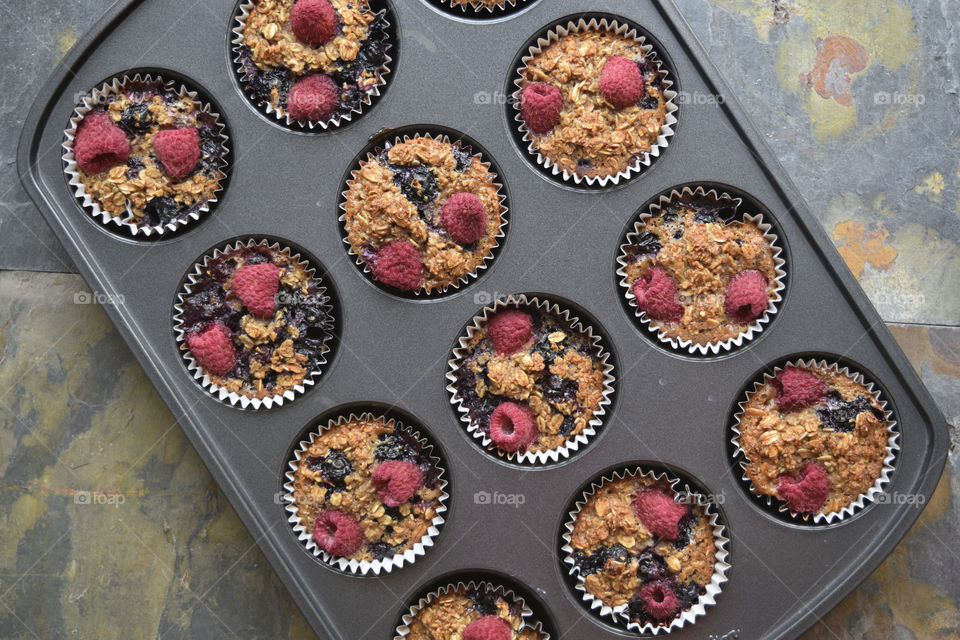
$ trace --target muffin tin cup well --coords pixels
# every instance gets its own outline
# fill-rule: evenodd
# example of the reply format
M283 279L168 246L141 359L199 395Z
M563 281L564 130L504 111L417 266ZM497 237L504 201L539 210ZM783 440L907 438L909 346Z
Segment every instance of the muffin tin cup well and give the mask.
M731 430L733 434L731 441L733 458L743 472L740 479L749 490L769 511L785 516L795 522L817 525L827 525L840 522L862 510L871 503L877 501L877 496L883 493L885 485L889 483L895 468L896 458L900 449L897 423L893 412L875 384L861 373L836 363L823 360L806 360L799 359L787 361L774 367L772 373L764 372L761 380L754 382L752 391L747 391L745 399L738 403L739 409L734 415ZM854 501L839 511L822 514L797 513L789 509L786 504L773 496L764 495L758 492L746 474L747 457L740 445L740 431L739 427L747 400L764 385L773 380L778 373L791 366L798 367L826 367L835 372L848 377L865 386L884 412L888 435L881 472L871 487Z
M651 205L647 211L640 214L632 231L626 235L626 242L620 245L617 261L619 267L616 272L625 297L637 320L655 340L677 352L703 356L713 356L737 349L757 337L772 320L779 309L786 285L786 262L782 255L783 250L780 241L771 224L765 221L760 214L743 214L743 219L757 226L772 249L776 276L773 294L763 315L751 323L738 335L730 339L700 344L692 341L673 337L655 325L639 307L627 278L626 269L629 263L627 249L636 242L643 230L645 222L659 214L663 207L682 197L695 196L717 199L730 198L739 209L742 199L712 188L708 190L701 186L694 188L686 186L680 190L674 189L667 195L660 195L658 203Z
M181 83L178 90L174 80L164 80L160 74L135 73L132 77L128 75L116 76L94 89L88 94L83 96L70 119L70 126L63 132L64 140L62 144L64 168L70 186L83 207L96 220L108 228L114 227L138 239L163 236L187 227L200 220L218 200L217 194L223 190L229 166L229 139L226 133L226 127L219 113L213 111L209 103L202 101L203 95ZM78 165L74 153L74 145L79 125L85 116L112 97L121 94L127 84L140 83L160 83L166 88L175 90L180 98L192 101L198 110L213 119L219 133L222 162L218 171L218 185L213 197L192 207L190 211L181 215L175 220L163 225L142 226L138 225L128 202L125 216L116 216L108 212L88 193L80 177Z
M714 605L727 579L726 573L730 568L727 546L729 542L725 527L720 521L718 513L710 501L688 484L682 484L682 491L677 489L681 481L664 471L645 470L641 467L632 467L606 473L598 480L593 481L577 500L564 525L565 531L561 536L565 543L561 548L563 563L567 565L569 574L577 579L575 587L587 609L602 618L642 635L654 635L667 634L695 622L697 617L704 615L707 607ZM697 603L676 617L667 626L655 626L649 623L642 625L629 619L628 604L613 606L607 604L587 591L583 577L576 566L571 539L575 523L580 512L591 496L608 482L622 480L628 477L641 477L668 484L675 492L696 500L696 504L701 508L712 526L716 551L714 573Z
M492 263L498 252L505 237L509 220L509 208L502 183L497 180L499 174L494 171L495 166L485 152L477 151L478 145L466 136L458 137L453 140L450 134L429 131L427 127L411 127L417 131L393 137L391 142L388 138L379 139L375 144L368 145L369 151L356 160L350 171L340 198L339 207L342 213L338 218L342 239L348 253L366 278L376 286L394 295L420 300L428 300L452 293L479 277ZM489 253L475 270L463 276L457 281L430 292L422 287L416 291L406 292L375 281L372 270L362 256L357 254L347 238L346 221L346 201L349 190L359 171L360 162L374 160L376 150L388 142L393 145L411 141L417 137L436 139L448 144L460 142L462 146L472 149L474 162L478 160L491 172L492 185L496 186L499 199L501 222Z
M603 345L600 332L582 321L569 310L549 300L526 294L516 294L495 300L492 304L485 307L468 322L465 333L458 338L458 344L448 362L446 377L449 383L446 388L449 394L450 402L456 409L469 434L484 448L492 454L513 463L527 465L545 465L558 462L569 457L583 447L587 446L603 425L606 408L610 403L616 381L613 372L614 367L609 361L610 355ZM604 372L603 398L596 412L583 431L567 441L562 447L541 451L506 452L499 449L484 431L471 420L469 412L457 390L457 373L460 368L462 359L466 354L466 346L475 333L496 313L504 309L525 307L537 309L560 317L575 331L585 334L593 345L596 358L603 364Z
M385 2L383 8L375 12L378 16L382 15L390 39L385 48L383 64L378 68L379 82L369 86L359 104L348 113L322 121L300 121L293 118L283 109L279 109L270 102L259 104L248 88L254 80L245 68L243 48L243 32L250 13L256 5L256 1L241 1L236 10L233 22L231 45L234 72L244 95L259 112L283 125L294 130L311 131L318 128L323 131L334 129L363 115L364 110L372 105L373 101L381 95L381 91L387 84L387 77L391 72L392 58L389 53L397 45L393 39L394 15Z
M313 386L327 363L331 348L328 344L334 333L331 299L321 279L316 277L316 266L296 253L292 253L291 248L263 239L248 239L217 248L195 264L182 285L177 297L177 302L174 306L173 327L178 347L188 371L198 383L212 395L222 402L245 409L261 410L283 405L305 392L307 388ZM325 350L312 371L306 376L301 384L280 394L259 398L252 398L229 390L213 382L193 356L187 345L184 324L184 298L192 293L192 288L202 276L210 260L215 259L224 254L244 248L251 248L256 246L267 247L283 254L306 268L308 274L317 284L317 294L323 301L321 306L327 313L328 321L324 328L327 332Z
M432 454L434 445L418 431L394 418L388 418L370 413L355 413L351 412L329 420L317 429L312 430L297 446L293 459L289 460L285 477L287 481L283 486L282 501L286 503L284 508L288 514L288 521L297 537L309 553L325 564L344 572L363 576L387 574L406 565L412 564L432 546L445 520L442 514L446 512L449 495L446 490L447 484L440 458ZM306 453L313 442L322 432L351 421L383 419L386 424L393 425L410 435L419 442L423 451L429 455L436 469L440 493L437 513L426 533L411 549L382 560L364 561L333 556L318 546L301 521L294 493L294 481L301 457Z
M521 609L520 615L523 620L525 629L531 629L535 632L540 634L542 640L550 640L550 634L543 629L542 622L532 619L533 612L521 596L501 585L490 582L472 580L468 582L451 583L440 587L420 597L416 603L410 606L407 612L402 615L401 623L395 630L394 640L402 640L410 635L410 625L421 610L448 593L456 591L461 588L469 590L474 589L492 589L494 594L502 597L507 601L512 601L520 605Z
M639 174L647 167L667 148L677 122L678 107L675 101L678 94L673 88L674 82L669 78L670 72L659 58L655 49L637 29L625 21L606 17L582 17L577 20L554 26L536 40L521 58L522 65L516 69L513 83L517 88L511 95L510 101L514 114L515 125L522 135L522 141L527 144L526 154L535 158L536 162L552 177L563 182L592 187L605 187L614 186ZM570 34L597 30L608 31L635 40L641 47L646 58L656 64L663 81L666 104L666 118L657 140L650 150L636 156L626 169L614 175L600 176L580 176L561 169L550 159L539 153L535 145L535 138L523 119L520 109L524 73L529 62L545 48Z

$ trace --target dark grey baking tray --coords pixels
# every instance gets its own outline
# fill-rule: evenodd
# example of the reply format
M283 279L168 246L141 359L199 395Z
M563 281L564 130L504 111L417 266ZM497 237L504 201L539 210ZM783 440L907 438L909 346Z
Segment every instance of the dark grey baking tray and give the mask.
M63 61L28 115L17 158L22 180L92 289L124 301L105 308L313 627L324 638L387 638L412 600L425 589L453 575L493 576L521 589L555 637L595 639L626 635L586 614L567 584L557 555L565 508L586 481L613 466L661 461L725 498L720 510L729 530L731 571L718 603L677 637L793 638L839 602L888 555L920 513L919 507L893 500L870 506L839 525L817 528L787 523L765 510L744 491L728 455L728 424L738 398L760 368L788 356L826 353L842 356L880 383L898 418L902 446L888 493L930 496L941 473L948 445L946 426L929 395L825 235L670 1L627 3L611 0L544 0L526 3L506 19L481 22L450 17L424 0L393 1L401 42L387 93L356 122L324 134L298 134L275 125L251 108L234 79L227 41L236 0L184 3L173 0L120 0ZM620 187L601 191L570 189L542 176L514 141L502 97L520 47L543 28L579 11L616 13L641 26L654 40L683 92L690 96L724 96L721 106L693 99L680 106L678 130L662 157L641 176ZM614 272L618 241L640 205L667 188L692 181L730 185L763 203L779 225L789 256L790 284L777 319L751 345L725 358L700 359L679 356L651 345L624 308ZM338 197L346 168L377 130L413 124L455 128L475 138L496 160L511 205L508 237L490 270L455 294L424 302L395 297L371 285L347 256L338 229ZM501 464L475 445L458 422L445 391L446 360L460 329L490 295L539 292L584 309L595 319L617 362L618 389L605 428L584 452L559 465L538 471ZM189 377L177 350L171 326L172 304L182 276L200 255L232 238L262 235L292 241L320 260L341 302L339 348L317 385L296 401L268 412L242 411L218 402ZM230 127L233 152L230 183L209 218L174 238L148 243L131 241L106 230L82 211L63 177L60 144L76 98L111 75L143 67L190 80L212 99ZM318 564L297 542L276 499L290 447L315 418L349 402L401 411L434 439L448 467L450 510L435 547L411 566L379 578L349 577ZM524 507L475 504L477 491L525 494Z

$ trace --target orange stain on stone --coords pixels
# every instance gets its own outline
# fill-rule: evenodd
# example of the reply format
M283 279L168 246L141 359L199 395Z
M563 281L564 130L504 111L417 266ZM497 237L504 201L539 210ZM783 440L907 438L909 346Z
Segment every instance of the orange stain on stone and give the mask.
M849 220L840 223L834 227L833 238L841 255L856 278L860 278L866 265L869 264L880 270L888 270L893 266L898 254L894 248L885 244L889 234L879 222L875 230L867 231L860 222Z
M800 74L800 81L804 86L811 87L824 99L832 98L842 106L853 106L853 98L850 92L851 76L865 70L869 61L867 51L855 40L843 35L831 35L825 39L818 37L816 60L812 70Z

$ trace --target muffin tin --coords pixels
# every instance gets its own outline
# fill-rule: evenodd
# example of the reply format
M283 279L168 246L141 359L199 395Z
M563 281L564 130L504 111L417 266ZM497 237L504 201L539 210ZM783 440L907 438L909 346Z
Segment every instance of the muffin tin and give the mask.
M599 639L630 637L630 633L586 612L562 563L562 533L569 506L590 479L620 467L653 464L713 494L730 539L728 581L704 616L670 635L677 637L780 638L797 636L839 602L893 550L936 487L949 445L944 420L877 314L669 0L627 4L613 0L529 2L495 20L464 20L438 11L434 0L392 2L399 38L386 91L359 119L326 132L294 132L271 122L251 106L236 81L229 41L237 0L216 0L189 6L170 0L120 0L63 61L27 115L17 161L23 183L91 287L107 301L107 312L320 638L389 638L419 596L442 583L493 580L521 595L552 637ZM510 206L510 231L489 269L448 296L405 298L378 289L358 271L341 240L338 222L342 177L372 136L408 127L458 130L476 140L495 163ZM780 230L790 282L775 322L739 351L693 358L650 342L625 306L616 273L619 245L646 201L683 184L735 190L760 204ZM519 292L543 296L590 313L614 355L617 390L603 429L575 458L541 469L518 468L485 454L463 429L444 389L447 362L463 325L495 298ZM675 134L655 162L625 184L605 189L575 188L543 174L526 152L509 103L516 61L537 33L585 14L622 20L641 29L671 73L675 90L701 99L682 100ZM886 496L839 523L810 527L787 522L748 495L729 450L730 425L744 390L761 368L786 359L818 359L838 356L877 383L898 423L901 446ZM172 325L176 293L195 259L208 249L252 237L266 237L319 259L331 297L339 302L337 346L316 385L294 401L268 410L242 410L220 402L196 384L182 362ZM77 99L114 75L156 72L201 90L231 130L232 171L215 210L187 229L149 242L115 234L85 213L65 178L61 144ZM446 463L450 509L434 546L410 565L377 578L346 576L314 559L288 524L281 493L290 452L318 415L360 407L396 417L429 437Z

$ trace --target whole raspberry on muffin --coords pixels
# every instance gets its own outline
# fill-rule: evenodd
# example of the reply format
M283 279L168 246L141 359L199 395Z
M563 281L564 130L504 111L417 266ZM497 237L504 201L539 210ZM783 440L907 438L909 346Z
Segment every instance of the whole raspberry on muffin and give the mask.
M608 59L603 67L599 82L600 89L603 95L610 103L619 108L626 107L639 102L645 96L645 89L642 75L636 63L621 56L613 56Z
M728 316L739 323L749 323L763 315L769 303L768 283L766 278L762 272L755 270L747 270L736 275L728 281L725 293L725 311Z
M231 371L236 365L236 351L229 332L223 325L216 323L211 325L202 331L190 334L187 338L187 344L190 350L200 365L215 375L224 375Z
M660 490L654 489L644 489L637 493L632 503L633 508L637 516L647 529L663 539L674 540L679 536L679 522L690 512L686 505L676 503L672 497Z
M453 240L462 245L468 245L476 242L485 235L487 226L487 215L482 203L477 196L469 192L457 192L450 196L444 204L441 213L443 225Z
M275 308L275 301L279 287L279 278L282 270L274 263L266 262L241 267L235 272L231 281L231 291L242 303L251 312L262 317L272 316Z
M402 290L412 291L420 288L423 270L423 266L419 250L411 243L407 241L395 241L382 248L373 267L374 278L386 284Z
M654 266L642 277L635 281L632 288L636 300L637 306L653 319L668 322L678 322L683 316L684 310L679 298L677 285L673 277L665 270L658 266Z
M812 372L796 367L787 367L775 376L773 384L777 390L776 396L777 402L781 409L785 411L798 411L817 404L826 394L828 390L827 384Z
M326 43L335 37L339 29L337 13L328 0L297 0L290 10L290 24L293 32L299 40L314 46Z
M74 144L74 153L79 167L87 173L94 174L102 172L114 166L125 163L130 153L130 143L123 131L104 113L91 113L84 118L79 125Z
M201 141L197 128L168 129L159 131L154 137L153 142L157 156L168 176L174 179L179 179L188 176L197 166L201 157Z
M338 105L340 97L340 91L333 79L321 73L304 77L297 81L290 90L288 108L291 118L300 121L324 121L331 115Z
M653 618L659 621L665 621L673 619L681 606L671 582L664 580L650 582L644 585L640 593L640 599L644 610Z
M819 511L825 503L830 493L830 480L823 466L816 462L807 462L796 476L782 475L777 479L777 496L786 503L791 510L800 513L814 513Z
M521 96L521 115L528 128L535 134L543 134L552 130L560 121L561 112L563 107L563 97L558 87L542 82L535 82L527 85L523 90Z
M363 533L359 525L353 517L339 511L331 510L322 512L317 516L313 529L313 539L320 548L335 556L350 556L360 549L363 543Z
M422 473L417 465L406 461L389 460L382 463L375 468L371 477L372 483L378 490L378 495L383 503L389 507L397 507L406 502L415 494L422 481Z
M489 420L489 436L496 446L505 451L518 451L531 445L539 437L535 417L528 408L513 402L504 402L497 406Z
M533 338L532 318L530 314L518 309L508 309L497 313L490 318L487 323L487 332L497 353L504 354L510 354L519 350Z
M470 623L463 631L463 640L510 640L512 636L512 630L509 624L500 617L492 615L487 615Z

